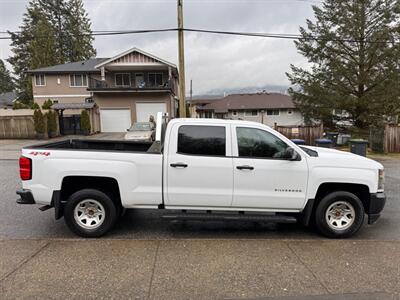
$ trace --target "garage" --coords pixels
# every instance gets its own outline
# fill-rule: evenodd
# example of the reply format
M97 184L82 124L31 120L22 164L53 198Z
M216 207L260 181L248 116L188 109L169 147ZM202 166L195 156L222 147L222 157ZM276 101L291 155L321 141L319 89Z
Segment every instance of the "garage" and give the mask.
M131 113L130 109L100 109L100 113L101 131L104 132L124 132L131 127Z
M149 121L149 117L152 115L155 119L156 117L158 112L163 112L163 113L167 112L167 110L166 103L154 103L156 102L148 103L142 103L138 102L140 103L136 103L137 122L145 122Z

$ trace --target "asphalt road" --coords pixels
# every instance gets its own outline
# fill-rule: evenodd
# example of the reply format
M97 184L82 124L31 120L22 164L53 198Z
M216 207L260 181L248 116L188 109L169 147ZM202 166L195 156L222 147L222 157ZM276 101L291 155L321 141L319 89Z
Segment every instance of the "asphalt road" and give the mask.
M324 239L314 231L299 225L258 224L237 222L173 222L160 219L161 211L137 211L131 210L120 220L114 230L104 238L119 239L183 239L187 238L192 239ZM14 160L0 160L0 239L19 239L32 238L36 239L61 238L77 238L67 229L63 219L55 221L53 209L43 212L39 211L36 206L27 205L23 206L15 204L17 196L14 191L20 187L18 171L18 162ZM367 225L352 239L357 240L387 240L400 241L400 159L385 158L381 160L386 169L386 184L387 204L380 220L372 226Z

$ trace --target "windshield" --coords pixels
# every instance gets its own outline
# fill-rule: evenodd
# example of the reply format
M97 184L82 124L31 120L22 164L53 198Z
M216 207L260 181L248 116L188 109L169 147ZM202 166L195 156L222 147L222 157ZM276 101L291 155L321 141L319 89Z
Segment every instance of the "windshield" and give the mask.
M130 131L151 131L153 129L153 125L151 123L147 122L142 122L144 123L137 123L133 124L129 130Z

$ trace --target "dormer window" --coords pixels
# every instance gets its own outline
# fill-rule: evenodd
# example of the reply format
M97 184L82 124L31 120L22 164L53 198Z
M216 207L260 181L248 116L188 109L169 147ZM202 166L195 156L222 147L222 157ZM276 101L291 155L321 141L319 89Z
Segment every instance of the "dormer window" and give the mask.
M130 74L128 73L116 73L115 76L115 85L118 86L130 86Z
M45 74L36 74L35 77L35 86L44 86L46 85Z

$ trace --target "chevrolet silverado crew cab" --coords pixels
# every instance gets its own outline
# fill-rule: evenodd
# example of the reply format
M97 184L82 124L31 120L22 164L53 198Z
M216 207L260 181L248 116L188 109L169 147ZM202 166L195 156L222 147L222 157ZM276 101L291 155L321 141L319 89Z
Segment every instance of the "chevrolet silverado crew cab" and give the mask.
M56 219L63 217L68 227L77 234L84 237L99 237L109 231L125 209L161 209L166 211L161 216L168 219L201 220L232 220L314 224L322 235L334 238L348 237L356 233L363 224L366 215L370 225L377 220L385 204L383 166L378 162L353 154L330 149L297 145L268 126L254 122L210 119L174 119L167 123L165 115L157 115L156 142L115 141L74 139L23 148L19 163L23 189L17 191L21 198L17 202L21 204L40 204L42 211L54 206Z

